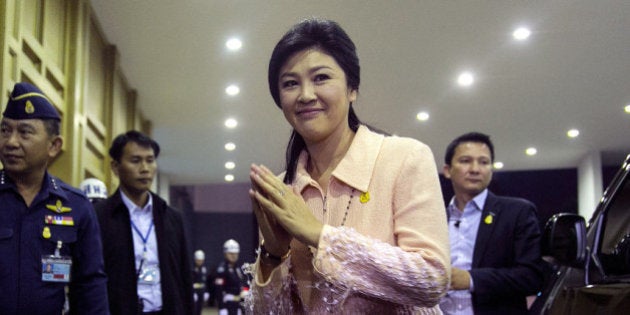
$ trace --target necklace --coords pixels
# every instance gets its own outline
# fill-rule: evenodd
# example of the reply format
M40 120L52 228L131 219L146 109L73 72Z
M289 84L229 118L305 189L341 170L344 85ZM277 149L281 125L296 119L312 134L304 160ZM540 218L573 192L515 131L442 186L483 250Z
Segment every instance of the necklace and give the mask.
M336 293L338 295L341 293L329 282L323 279L323 282L317 282L314 287L325 293L326 291L328 292L327 297L323 297L327 312L332 313L334 308L340 301L334 297ZM352 188L342 221L340 226L344 226L347 219L348 214L354 194L356 190L355 188ZM324 205L323 210L324 214L327 211L326 206L327 194L324 198ZM309 251L312 258L313 253Z
M355 188L352 188L347 206L345 210L344 216L342 220L342 222L340 226L344 226L347 219L348 214L354 194L356 190ZM328 195L324 196L323 205L323 211L325 214L327 210L326 205L327 207L327 196Z

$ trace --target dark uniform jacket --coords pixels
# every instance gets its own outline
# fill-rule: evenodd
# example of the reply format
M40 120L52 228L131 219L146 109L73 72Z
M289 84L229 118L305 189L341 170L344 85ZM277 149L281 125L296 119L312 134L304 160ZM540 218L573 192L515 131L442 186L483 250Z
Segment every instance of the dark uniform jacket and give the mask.
M541 258L540 245L541 235L535 206L530 202L524 199L497 196L489 192L483 209L475 245L470 273L473 280L474 290L472 297L475 314L526 314L526 296L535 294L542 288L543 274L543 262ZM486 220L487 216L492 216L491 220Z
M62 240L61 256L72 256L72 263L69 287L71 314L108 314L106 280L103 265L102 251L98 224L91 204L82 192L45 173L41 189L28 208L14 184L4 172L0 170L0 314L7 315L20 314L57 315L61 314L65 298L64 287L67 283L42 281L42 255L54 255L58 240Z
M240 301L231 301L225 302L223 301L226 294L230 294L236 297L239 297L241 292L247 285L247 279L239 266L231 267L227 261L222 261L217 268L214 280L214 288L219 310L223 309L227 309L229 314L235 314L240 307Z
M138 305L137 286L137 279L132 231L129 211L122 199L119 189L110 198L95 205L101 230L105 263L105 270L108 275L108 284L109 304L112 315L125 315L137 314ZM157 243L162 295L163 313L171 315L188 315L193 313L192 278L191 262L185 235L181 213L167 205L165 201L152 192L154 224Z
M203 294L207 292L206 283L208 274L207 273L207 268L204 266L194 266L193 269L193 286L195 294L199 294L199 297L203 298Z
M195 306L195 310L194 314L201 314L203 308L204 302L204 294L207 293L206 283L208 274L207 273L207 268L204 266L196 266L196 264L193 268L193 284L194 294L196 297Z

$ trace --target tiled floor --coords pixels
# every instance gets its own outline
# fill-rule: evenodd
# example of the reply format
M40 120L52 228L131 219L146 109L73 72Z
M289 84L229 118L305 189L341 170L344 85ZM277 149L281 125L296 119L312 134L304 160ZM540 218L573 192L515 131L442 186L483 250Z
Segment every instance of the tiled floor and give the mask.
M202 315L217 315L218 313L218 311L216 307L205 307L202 312Z

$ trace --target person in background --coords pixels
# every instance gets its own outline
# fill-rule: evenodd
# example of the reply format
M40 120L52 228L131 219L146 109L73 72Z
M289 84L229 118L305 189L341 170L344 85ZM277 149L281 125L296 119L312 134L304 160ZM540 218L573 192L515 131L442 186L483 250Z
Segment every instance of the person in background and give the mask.
M113 195L106 200L95 205L101 229L105 267L108 278L109 303L112 314L121 315L141 314L188 315L193 313L192 263L188 249L182 214L167 204L167 202L149 190L156 175L160 147L156 141L137 131L129 131L117 136L110 147L111 168L120 181L119 187Z
M193 282L194 297L195 305L194 315L200 315L202 311L204 305L209 299L209 293L206 287L206 282L208 274L206 266L204 265L205 259L205 253L201 250L196 250L194 253Z
M98 202L102 201L108 198L108 193L106 185L100 180L96 178L87 178L80 183L79 188L82 192L83 191L90 201L94 204Z
M445 155L444 176L451 181L455 194L448 206L448 223L451 251L452 277L449 294L439 304L445 314L527 314L526 297L537 293L541 288L543 280L543 263L540 250L540 240L541 236L535 206L525 199L496 196L487 188L492 179L492 168L494 160L494 147L488 135L472 132L457 137L448 145Z
M450 274L446 218L435 161L429 147L415 139L384 135L374 131L361 123L354 111L360 80L360 67L354 43L336 22L313 18L297 24L286 33L275 47L269 63L268 82L273 99L293 129L286 152L286 171L278 177L263 165L252 165L250 175L252 186L250 195L262 238L258 258L255 264L251 299L247 299L247 311L255 313L300 314L304 313L319 314L328 313L377 314L412 313L439 314L438 301L446 293Z
M232 239L228 239L223 245L224 259L217 268L214 279L214 289L219 311L219 315L241 315L242 311L241 300L247 296L249 288L246 277L237 262L239 257L240 249L239 243Z
M68 288L70 314L108 314L106 279L104 270L99 228L92 205L83 193L49 174L47 170L52 160L61 152L63 139L60 135L60 116L43 92L30 83L17 83L10 96L0 123L0 160L4 168L0 171L0 275L0 313L4 315L31 314L45 315L62 314L66 297L64 289Z

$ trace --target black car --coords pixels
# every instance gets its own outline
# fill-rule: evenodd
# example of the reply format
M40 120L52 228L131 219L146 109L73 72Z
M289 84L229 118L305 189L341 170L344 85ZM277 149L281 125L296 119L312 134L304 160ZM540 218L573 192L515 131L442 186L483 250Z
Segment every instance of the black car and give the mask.
M543 256L549 263L553 271L546 287L530 309L530 314L630 314L630 154L606 190L587 227L584 218L575 214L563 213L554 215L547 223L543 233L542 248Z

